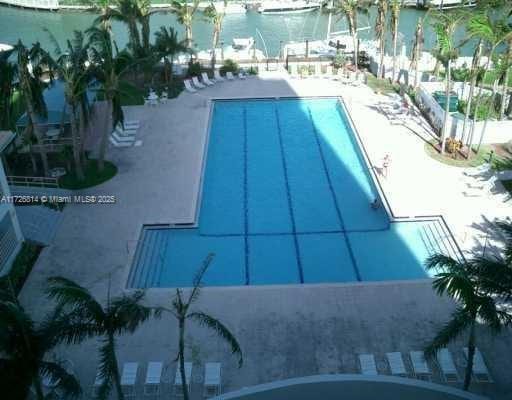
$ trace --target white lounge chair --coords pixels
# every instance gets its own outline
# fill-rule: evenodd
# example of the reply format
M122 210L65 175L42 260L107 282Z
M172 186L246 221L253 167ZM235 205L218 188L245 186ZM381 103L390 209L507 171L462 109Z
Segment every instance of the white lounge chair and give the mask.
M206 72L202 72L201 75L203 83L204 83L209 86L212 86L216 83L212 81L211 81L208 76Z
M446 382L459 382L459 376L456 368L451 354L448 349L444 348L439 351L437 355L437 359L440 371L442 373L443 377Z
M118 125L114 131L113 130L112 134L116 133L121 136L135 136L137 132L137 129L124 129L120 126Z
M110 143L115 147L129 147L133 146L134 142L132 141L123 142L119 142L111 136L109 139Z
M473 360L473 374L476 381L486 383L494 382L493 381L484 360L482 355L478 348L475 348L475 352ZM466 346L463 350L467 363L468 355L468 349Z
M394 376L398 376L405 377L407 376L407 372L400 352L389 352L391 353L386 353L386 356L391 373Z
M186 90L191 93L196 93L197 91L196 89L192 87L191 82L191 81L187 79L185 80L184 81L184 85Z
M468 188L462 193L466 196L471 197L480 197L486 195L491 194L492 189L495 187L499 180L496 175L492 177L486 181L466 182Z
M199 81L198 77L194 76L192 78L192 82L195 87L199 89L202 89L206 87L204 84Z
M215 70L214 73L214 78L217 82L221 82L225 81L225 78L221 76L221 75L219 70Z
M175 377L174 386L174 394L177 396L183 396L183 391L181 375L179 363L178 364ZM185 370L185 374L187 385L188 390L190 391L191 381L192 363L190 362L185 362L184 364Z
M121 377L121 385L123 393L125 397L135 397L135 385L137 377L138 366L138 362L129 362L124 364Z
M414 377L420 380L431 381L432 377L432 373L425 359L423 351L412 351L409 353Z
M120 142L133 142L135 141L135 137L134 135L130 136L124 136L120 135L116 132L112 132L111 136L115 141Z
M373 354L360 354L359 357L359 363L361 374L366 375L374 376L378 374Z
M477 167L469 169L469 170L463 172L463 176L464 175L468 177L475 177L479 176L484 175L491 170L491 166L488 162Z
M235 79L235 78L232 72L231 71L227 71L226 74L226 78L231 81Z
M221 363L205 363L205 370L204 391L203 395L207 398L217 396L221 394Z
M144 387L144 394L150 396L155 396L159 394L163 364L162 362L149 362L146 373L146 377Z
M244 71L240 71L237 75L239 79L244 80L248 77L247 76Z
M125 120L123 124L125 129L136 129L140 127L140 121L138 120ZM123 125L119 124L117 125L121 125L121 126Z

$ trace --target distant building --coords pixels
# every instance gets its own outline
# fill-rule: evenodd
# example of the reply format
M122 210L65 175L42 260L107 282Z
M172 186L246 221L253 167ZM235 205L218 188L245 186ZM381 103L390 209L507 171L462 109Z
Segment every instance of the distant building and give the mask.
M24 240L16 213L14 205L11 199L11 193L7 181L3 165L0 161L0 276L6 275L10 270L14 260L21 249Z
M18 7L36 9L49 10L53 11L59 9L59 0L0 0L0 4L4 4Z

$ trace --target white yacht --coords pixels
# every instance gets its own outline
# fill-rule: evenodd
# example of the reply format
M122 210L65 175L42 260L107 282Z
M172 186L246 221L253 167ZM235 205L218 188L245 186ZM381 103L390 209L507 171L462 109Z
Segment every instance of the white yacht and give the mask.
M309 12L317 10L321 7L320 3L313 1L305 1L301 0L293 1L286 0L288 1L263 1L257 10L259 13L266 14L279 14L302 13Z
M428 0L424 2L428 8L448 9L464 7L472 7L476 6L476 0Z
M232 44L223 48L215 48L215 55L216 59L219 63L223 60L230 59L237 62L244 61L249 61L255 59L260 61L266 58L263 52L255 47L255 41L253 37L248 38L233 38ZM197 58L200 60L210 60L212 56L212 48L207 50L204 50L197 53Z

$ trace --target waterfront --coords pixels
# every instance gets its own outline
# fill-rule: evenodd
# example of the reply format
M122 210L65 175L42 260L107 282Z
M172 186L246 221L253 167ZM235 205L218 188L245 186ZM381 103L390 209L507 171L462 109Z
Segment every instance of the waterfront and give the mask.
M307 39L322 39L326 38L328 15L320 12L290 15L262 15L255 12L249 12L245 14L229 14L225 17L221 38L227 45L235 37L254 37L258 47L269 57L276 57L279 53L280 42L299 41ZM73 30L85 30L90 26L95 17L94 13L69 11L47 12L20 9L0 6L0 42L14 44L20 37L27 45L39 40L44 47L52 48L49 36L44 30L46 28L61 42L72 35ZM424 11L408 8L402 10L399 29L402 34L401 38L409 51L413 40L416 23L418 18L425 15ZM198 12L194 25L194 40L198 50L203 50L211 47L212 26ZM151 28L154 33L161 25L171 25L183 35L183 27L176 22L176 18L171 14L162 12L151 17ZM372 30L359 32L361 39L372 38L375 11L372 7L369 17L361 15L359 21L359 27L367 26L368 20ZM125 26L118 22L113 22L114 37L120 47L126 46L127 32ZM346 22L333 17L332 31L347 30ZM435 40L431 28L426 28L425 49L431 48ZM466 55L470 52L464 51Z

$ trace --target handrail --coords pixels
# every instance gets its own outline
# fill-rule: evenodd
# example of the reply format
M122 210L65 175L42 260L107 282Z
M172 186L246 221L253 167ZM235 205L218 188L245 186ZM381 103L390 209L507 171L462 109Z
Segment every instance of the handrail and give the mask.
M26 176L6 176L7 181L9 185L24 186L28 187L31 186L42 187L55 188L59 188L58 178L48 177Z

